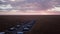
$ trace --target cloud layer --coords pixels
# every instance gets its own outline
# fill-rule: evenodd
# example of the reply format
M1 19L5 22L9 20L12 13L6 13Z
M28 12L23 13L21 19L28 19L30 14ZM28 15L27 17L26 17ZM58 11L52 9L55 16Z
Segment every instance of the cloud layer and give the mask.
M10 4L13 8L13 9L17 10L15 9L22 10L47 10L53 8L54 8L54 7L59 5L60 7L60 0L22 0L24 1L20 0L17 0L13 2L14 1L7 0L3 0L7 2L2 2L1 6L2 5L4 4L5 5ZM0 7L0 9L1 9L1 8Z

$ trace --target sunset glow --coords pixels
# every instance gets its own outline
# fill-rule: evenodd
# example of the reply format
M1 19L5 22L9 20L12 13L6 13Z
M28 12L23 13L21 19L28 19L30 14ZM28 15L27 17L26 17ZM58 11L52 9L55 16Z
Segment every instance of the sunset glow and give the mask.
M9 0L12 1L17 1L15 0Z

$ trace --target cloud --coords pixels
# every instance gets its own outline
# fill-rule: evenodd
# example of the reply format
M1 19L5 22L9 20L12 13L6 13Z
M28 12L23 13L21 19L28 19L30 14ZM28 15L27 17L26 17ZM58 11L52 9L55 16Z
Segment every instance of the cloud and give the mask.
M51 9L58 5L60 6L60 0L17 0L13 2L9 0L5 0L7 1L6 4L10 4L14 9L23 10L46 10Z

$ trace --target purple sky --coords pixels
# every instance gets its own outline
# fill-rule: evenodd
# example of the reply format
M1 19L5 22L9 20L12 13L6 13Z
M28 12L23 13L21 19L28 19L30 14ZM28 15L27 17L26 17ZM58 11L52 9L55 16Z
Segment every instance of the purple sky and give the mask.
M0 2L0 5L8 5L10 4L12 8L13 7L12 9L14 9L17 10L15 9L20 10L46 10L54 8L56 5L58 8L58 4L60 7L60 0L22 0L24 1L20 0L17 0L13 2L14 1L7 0L3 0L7 2L2 2L2 4ZM0 9L1 9L1 8L0 7Z
M2 12L0 12L0 15L60 15L60 0L0 0L0 11L3 10ZM5 12L5 10L7 10L7 12ZM10 11L8 12L8 11ZM25 12L25 11L27 11ZM59 11L57 12L57 11ZM4 12L3 12L4 11ZM37 12L38 11L38 12Z

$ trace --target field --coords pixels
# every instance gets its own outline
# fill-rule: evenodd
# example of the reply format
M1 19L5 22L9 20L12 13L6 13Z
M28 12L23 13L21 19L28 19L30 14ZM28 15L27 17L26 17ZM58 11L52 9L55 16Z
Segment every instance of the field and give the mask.
M0 15L0 31L5 31L8 27L12 26L23 23L30 20L34 20L35 19L36 20L36 24L35 24L30 32L27 33L30 34L55 34L60 33L60 16L58 15ZM19 23L18 24L18 22L19 22Z

